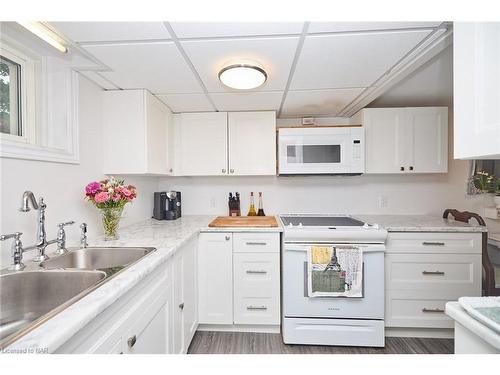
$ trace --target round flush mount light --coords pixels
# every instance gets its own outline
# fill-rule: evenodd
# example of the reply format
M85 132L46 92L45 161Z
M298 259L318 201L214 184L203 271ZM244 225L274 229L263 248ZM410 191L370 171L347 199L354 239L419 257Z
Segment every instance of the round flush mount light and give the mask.
M230 64L219 71L218 77L221 82L226 86L233 89L242 90L248 90L256 88L264 84L267 79L267 74L264 69L256 65L249 63Z

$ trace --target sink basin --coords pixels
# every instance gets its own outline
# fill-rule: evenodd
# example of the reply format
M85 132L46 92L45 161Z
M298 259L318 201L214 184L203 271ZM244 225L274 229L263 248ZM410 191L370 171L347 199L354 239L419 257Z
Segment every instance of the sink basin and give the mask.
M91 269L105 270L109 273L113 273L137 261L151 252L155 248L129 247L116 248L110 247L88 247L88 248L73 250L61 256L55 257L41 263L41 266L46 269L55 269L59 268L70 269L84 269L93 270Z
M73 270L45 270L41 271L22 271L0 275L0 348L19 334L36 325L36 321L41 318L52 316L80 298L106 278L106 273L101 271Z

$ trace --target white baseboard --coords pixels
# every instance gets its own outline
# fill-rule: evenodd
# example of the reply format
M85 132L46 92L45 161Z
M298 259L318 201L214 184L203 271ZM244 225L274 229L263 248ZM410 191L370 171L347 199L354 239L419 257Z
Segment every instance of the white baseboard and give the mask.
M280 333L280 325L233 325L211 324L199 324L197 330L200 331L210 331L233 332L246 332L269 333Z
M395 328L385 327L385 337L406 337L429 338L454 338L454 329L424 328Z

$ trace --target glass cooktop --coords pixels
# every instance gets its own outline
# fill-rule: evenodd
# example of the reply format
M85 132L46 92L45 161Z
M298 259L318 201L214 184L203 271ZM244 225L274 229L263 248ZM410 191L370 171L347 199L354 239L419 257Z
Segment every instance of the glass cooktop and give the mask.
M348 216L281 216L282 221L285 226L291 225L295 226L301 224L304 226L314 226L335 227L358 226L363 226L364 222L361 221Z

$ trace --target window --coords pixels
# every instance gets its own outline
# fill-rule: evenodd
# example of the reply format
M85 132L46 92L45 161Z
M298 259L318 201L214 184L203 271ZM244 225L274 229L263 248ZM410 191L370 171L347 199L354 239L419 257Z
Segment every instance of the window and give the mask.
M5 57L0 55L0 133L18 136L22 136L21 109L21 94L20 90L21 84L21 65L14 62Z

